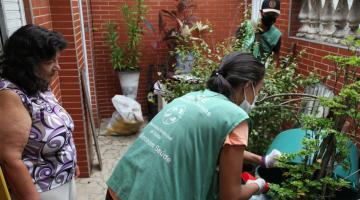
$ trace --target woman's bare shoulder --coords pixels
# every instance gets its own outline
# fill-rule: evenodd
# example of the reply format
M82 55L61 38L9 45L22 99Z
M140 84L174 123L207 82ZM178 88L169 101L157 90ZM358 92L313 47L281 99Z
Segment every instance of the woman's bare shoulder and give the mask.
M31 126L31 119L29 114L22 102L20 96L13 91L9 90L1 90L0 93L0 127L9 127L7 128L13 127L15 128L19 124L18 128L22 127L24 128L29 126L29 123Z

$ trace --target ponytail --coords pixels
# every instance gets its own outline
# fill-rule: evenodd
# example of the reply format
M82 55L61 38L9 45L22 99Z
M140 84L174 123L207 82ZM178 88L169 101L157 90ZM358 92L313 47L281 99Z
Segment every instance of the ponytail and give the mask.
M210 78L207 83L207 88L212 91L222 94L227 97L230 98L233 96L233 89L229 82L224 78L223 73L219 70L214 70Z
M265 70L264 65L257 61L252 54L235 52L225 57L223 61L218 70L214 70L207 83L207 88L212 91L222 94L231 100L234 100L234 89L244 85L249 81L254 83L255 86L259 82L264 78Z

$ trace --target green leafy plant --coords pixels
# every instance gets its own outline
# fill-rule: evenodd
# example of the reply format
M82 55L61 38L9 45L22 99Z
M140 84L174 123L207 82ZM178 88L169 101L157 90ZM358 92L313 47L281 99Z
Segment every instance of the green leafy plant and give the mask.
M300 121L304 130L311 130L311 134L307 135L303 141L303 148L299 153L285 155L281 158L278 166L289 170L282 175L286 178L279 185L275 184L271 185L270 195L274 199L333 199L337 190L349 187L347 180L334 178L333 173L334 169L340 164L345 170L349 170L347 158L348 150L348 145L351 138L356 139L356 134L359 130L359 121L360 117L359 113L360 101L360 82L358 79L358 69L360 65L357 49L360 40L353 37L348 37L344 42L350 45L348 49L355 53L351 56L327 56L327 58L333 61L337 66L334 74L335 82L332 89L336 91L338 85L339 77L343 77L343 86L338 95L332 98L323 97L319 98L321 105L328 107L331 113L330 117L326 118L316 118L313 116L302 116ZM296 165L290 161L297 157L302 157L302 164Z
M301 91L308 85L312 85L320 81L319 79L315 74L311 73L308 77L296 72L298 65L297 66L298 59L302 57L303 52L298 53L300 54L286 56L281 59L281 69L275 67L274 63L271 61L266 71L264 82L264 86L259 95L259 100L256 104L256 106L250 114L253 129L249 138L249 143L248 147L250 151L261 155L265 154L268 147L275 136L283 130L285 125L293 126L298 121L300 117L298 112L299 108L299 102L302 98L306 98L306 96L302 97ZM291 98L293 94L298 99Z
M252 4L247 5L249 6L244 6L245 8L245 10L243 14L243 21L238 28L236 32L236 39L234 42L234 50L246 53L251 53L252 51L252 49L248 48L246 44L246 41L249 41L253 35L254 31L254 26L251 21L251 18Z
M172 51L179 45L190 44L194 40L198 40L202 38L204 33L208 31L210 32L212 31L208 23L203 23L193 14L193 10L197 7L193 0L179 0L175 10L170 10L162 9L159 13L159 32L163 41L167 44L168 48Z
M335 197L335 192L344 188L349 188L349 182L343 179L337 179L333 177L333 172L336 166L341 165L345 170L349 170L349 164L347 160L349 142L349 138L343 131L343 126L339 126L338 119L346 116L353 120L358 124L359 118L359 112L353 109L360 104L360 81L356 82L346 86L340 91L339 95L333 98L320 98L321 104L330 108L334 116L329 118L316 118L313 116L302 116L301 120L303 129L311 130L306 136L302 143L303 149L297 153L284 155L279 161L278 167L288 169L283 175L284 181L280 184L271 184L270 196L274 199L278 199L282 200L289 199L330 199ZM291 162L296 157L302 157L302 164L295 164ZM356 132L355 129L350 131Z
M119 39L119 35L117 31L118 26L114 21L109 21L106 25L107 28L106 41L109 46L111 50L111 62L114 69L120 71L132 71L139 70L139 60L141 53L139 49L144 31L144 28L142 27L142 23L145 19L144 17L147 12L146 6L144 4L144 0L136 0L135 5L131 6L126 4L121 7L121 11L125 22L127 27L127 41L120 44L118 40Z
M165 42L170 50L172 50L176 47L178 43L177 38L189 35L190 33L189 29L192 27L195 22L196 18L193 14L193 9L197 8L193 0L179 0L175 10L170 10L162 9L159 13L159 32L163 41Z
M234 38L230 38L218 44L217 44L213 51L208 44L203 40L198 40L192 41L191 46L187 46L186 48L190 47L194 60L192 70L190 74L190 79L165 79L161 81L165 86L166 90L165 99L168 101L172 101L172 100L185 94L192 91L202 90L206 88L206 83L212 72L217 69L223 57L233 51ZM178 51L183 53L188 51ZM181 45L177 48L182 48Z

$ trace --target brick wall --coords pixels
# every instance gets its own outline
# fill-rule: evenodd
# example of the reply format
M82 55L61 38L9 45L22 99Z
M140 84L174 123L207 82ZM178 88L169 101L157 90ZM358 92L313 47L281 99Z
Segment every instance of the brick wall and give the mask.
M90 160L88 144L87 126L84 108L83 104L80 77L80 73L83 67L83 51L81 39L81 35L79 11L77 0L70 0L66 1L62 0L51 0L51 10L53 22L53 28L58 31L64 34L64 35L68 41L68 48L62 53L60 64L62 68L60 72L61 94L64 106L72 116L75 124L74 137L77 150L78 159L78 163L83 177L88 177L90 172Z
M116 73L112 68L110 61L110 51L104 40L105 30L105 23L109 20L113 20L119 23L120 40L124 41L126 36L125 29L121 14L119 10L120 6L127 2L132 2L129 0L92 0L91 8L93 17L94 55L96 75L95 75L100 117L103 118L110 117L114 109L111 102L111 98L116 94L120 94L120 88ZM198 16L200 20L205 22L207 20L213 25L214 33L211 37L207 38L210 44L214 44L224 39L229 36L234 34L237 25L239 24L243 11L242 1L234 0L212 0L202 1L198 0L196 9L194 15ZM144 37L141 47L143 55L140 64L141 68L140 83L138 95L138 101L142 104L143 112L147 112L147 69L149 64L164 64L166 59L166 49L152 49L151 43L158 39L152 34L147 32ZM149 6L149 11L146 17L153 25L156 29L159 9L175 9L177 1L171 0L148 0L144 2Z
M28 1L24 0L24 6L26 18L27 23L33 23L47 28L52 29L52 22L50 8L49 1L47 0L38 0ZM62 101L61 97L60 88L59 78L57 75L51 85L52 90L53 92L60 102Z
M98 105L96 92L95 85L95 76L93 48L94 46L92 22L92 16L90 8L90 1L88 0L83 0L82 3L82 7L84 22L85 33L86 43L87 57L87 61L89 73L90 88L91 94L92 110L95 123L96 128L97 127L99 126Z

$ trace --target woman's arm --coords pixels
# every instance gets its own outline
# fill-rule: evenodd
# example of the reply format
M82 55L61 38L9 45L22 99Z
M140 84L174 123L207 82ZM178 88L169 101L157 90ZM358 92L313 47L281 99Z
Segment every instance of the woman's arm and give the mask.
M220 182L219 180L220 186L220 199L225 200L235 200L248 199L259 190L258 184L252 183L244 185L241 185L241 178L243 161L244 157L244 153L245 145L226 145L222 149L220 155L219 165L220 173L219 171ZM243 122L236 128L240 128L246 134L248 130L247 122Z
M28 112L22 103L19 96L10 90L0 91L0 128L0 164L4 172L12 194L19 200L41 200L30 175L27 168L22 160L22 153L26 144L27 144L31 126L31 119Z
M251 163L254 163L260 165L262 164L262 156L260 156L258 155L245 150L244 153L244 161Z
M281 156L281 152L276 149L273 149L268 155L264 156L260 156L256 154L252 153L248 151L244 151L244 161L257 164L267 168L271 168L274 167L277 162L277 159Z

